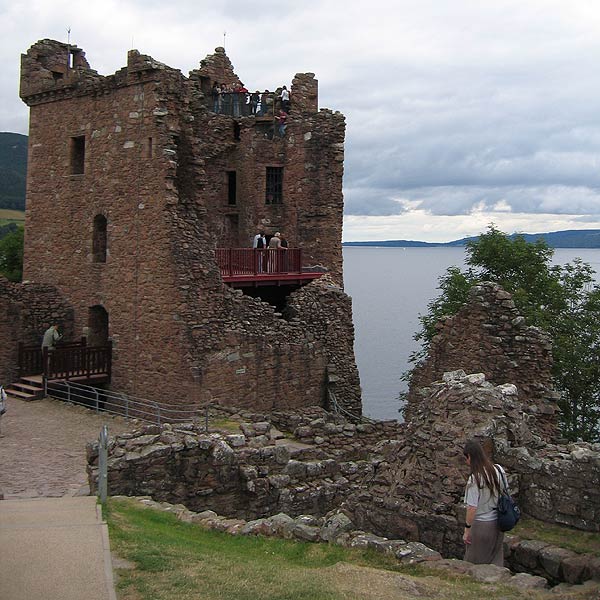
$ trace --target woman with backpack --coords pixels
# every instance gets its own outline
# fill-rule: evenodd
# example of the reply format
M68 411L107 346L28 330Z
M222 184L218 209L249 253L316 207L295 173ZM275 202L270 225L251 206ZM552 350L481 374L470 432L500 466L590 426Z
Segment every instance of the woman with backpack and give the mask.
M476 564L493 564L504 567L503 550L504 533L499 529L497 506L499 497L506 477L503 469L498 465L494 465L485 453L478 442L470 439L465 445L463 453L467 464L470 468L470 475L465 488L464 502L467 506L463 539L466 546L464 560Z

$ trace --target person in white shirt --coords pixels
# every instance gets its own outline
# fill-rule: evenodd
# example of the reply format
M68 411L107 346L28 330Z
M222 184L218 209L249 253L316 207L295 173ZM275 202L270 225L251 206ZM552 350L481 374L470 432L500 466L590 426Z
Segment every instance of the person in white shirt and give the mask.
M504 566L503 553L503 543L504 533L498 528L497 504L501 489L501 478L505 471L498 465L494 465L485 453L478 442L470 440L466 443L463 453L471 472L465 488L464 502L467 506L463 539L466 546L464 560L476 564L494 564L498 566Z
M280 96L281 104L281 108L285 113L289 113L290 101L290 95L285 85L284 85L281 92Z

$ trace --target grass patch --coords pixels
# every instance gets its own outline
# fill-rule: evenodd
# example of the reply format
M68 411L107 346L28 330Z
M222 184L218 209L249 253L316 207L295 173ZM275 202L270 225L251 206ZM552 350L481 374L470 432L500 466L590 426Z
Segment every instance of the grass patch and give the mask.
M349 600L355 599L388 600L407 600L417 597L426 599L467 600L503 598L507 600L525 597L520 590L499 586L483 586L468 578L418 567L400 567L395 559L369 551L345 549L336 545L303 543L286 540L248 536L233 536L178 521L174 515L143 507L134 500L109 500L106 515L110 532L111 549L118 555L134 563L135 570L119 570L118 593L120 600L204 599L219 600L234 598L238 600ZM529 591L526 597L531 600L546 597Z
M25 212L21 211L6 209L0 209L0 225L5 225L12 222L19 224L23 224L25 219Z
M209 428L212 432L212 430L223 430L223 431L239 433L241 432L240 427L240 422L234 420L223 418L217 418L215 419L209 419Z
M521 520L513 532L520 538L537 540L580 553L589 553L600 557L600 533L588 532L577 530L569 527L553 524L546 523L530 517L525 516Z

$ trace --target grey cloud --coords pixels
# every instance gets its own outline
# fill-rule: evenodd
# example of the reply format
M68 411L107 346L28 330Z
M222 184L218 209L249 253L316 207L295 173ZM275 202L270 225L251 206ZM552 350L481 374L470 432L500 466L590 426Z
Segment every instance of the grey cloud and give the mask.
M547 9L545 0L516 3L505 0L489 3L422 1L417 5L406 0L383 1L377 11L364 11L364 3L348 0L341 10L337 2L284 3L268 0L247 3L233 0L209 4L180 0L174 4L125 0L110 28L97 29L98 14L78 14L72 23L76 42L85 49L93 68L108 75L125 64L130 37L139 50L186 73L222 42L223 30L227 30L226 47L237 73L248 86L264 90L289 81L296 72L314 71L320 81L320 105L344 112L347 118L345 181L345 214L382 216L399 214L412 209L399 200L417 201L426 213L445 215L469 215L475 210L491 210L501 201L515 213L579 214L583 219L598 212L600 181L600 125L597 112L600 78L594 76L600 41L587 2L576 0ZM18 98L18 56L40 37L64 37L63 8L70 6L65 0L56 0L57 6L40 17L31 17L17 4L11 6L11 25L1 55L6 68L0 76L0 129L25 132L26 110ZM107 8L93 9L108 14L116 1L106 0Z
M351 188L345 187L344 192L344 214L351 215L385 216L402 214L407 211L399 201L395 200L383 191L374 189L362 188Z

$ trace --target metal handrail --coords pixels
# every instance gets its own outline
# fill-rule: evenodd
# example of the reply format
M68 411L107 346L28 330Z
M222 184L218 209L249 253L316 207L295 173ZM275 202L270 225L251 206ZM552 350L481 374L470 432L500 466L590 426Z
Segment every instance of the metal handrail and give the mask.
M211 91L207 98L207 104L213 113L236 117L245 117L249 116L273 118L278 111L287 108L281 101L280 94L273 92L248 92L222 91L218 96ZM288 104L286 113L290 110Z
M187 408L175 407L143 398L128 395L124 393L105 390L66 380L49 381L47 395L54 398L93 409L98 413L102 412L123 417L127 419L133 418L148 423L159 425L166 423L181 423L198 422L203 416L207 422L208 409L213 403L208 403Z
M377 421L363 415L356 415L352 413L346 409L338 403L337 398L334 392L328 386L328 395L333 412L337 414L341 414L346 416L354 420L365 422L372 424L376 423Z

